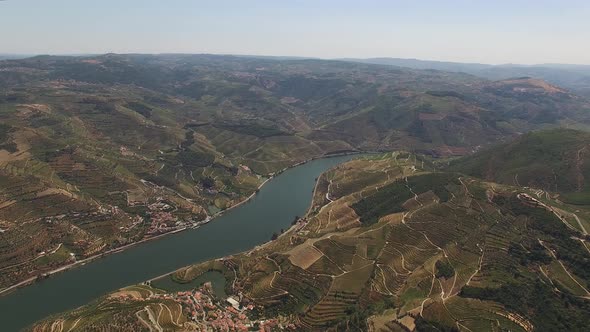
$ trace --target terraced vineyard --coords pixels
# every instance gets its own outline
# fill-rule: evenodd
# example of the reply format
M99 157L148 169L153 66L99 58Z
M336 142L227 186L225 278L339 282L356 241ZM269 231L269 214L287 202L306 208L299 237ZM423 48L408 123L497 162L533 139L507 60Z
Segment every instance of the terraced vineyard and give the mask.
M564 204L532 189L496 184L456 173L433 172L432 164L428 159L411 154L398 152L348 162L325 173L319 178L310 212L276 240L246 253L181 269L173 274L174 280L186 282L211 269L221 271L226 277L226 291L263 306L263 317L284 317L304 330L351 330L400 331L404 330L521 331L564 329L583 331L590 306L589 279L585 271L589 260L588 241L580 231L571 228L551 211L551 204ZM84 313L91 313L93 308L85 308Z
M541 272L542 280L577 296L586 296L586 258L590 213L587 207L588 137L566 131L525 135L500 153L481 152L471 159L434 161L430 158L460 156L532 130L565 126L586 129L590 123L590 101L532 77L491 81L464 74L417 70L339 61L267 59L208 55L106 55L83 57L41 57L0 61L0 194L0 291L45 277L47 273L145 239L195 226L252 195L267 178L305 160L344 152L409 150L345 164L319 177L310 211L274 242L251 253L232 257L231 264L219 268L231 281L229 290L267 307L263 315L286 317L311 329L365 326L366 318L396 307L374 320L384 326L427 324L437 319L420 314L430 307L458 298L466 286L486 289L480 300L498 303L489 290L515 278L515 270L529 280ZM557 235L540 226L529 235L530 219L536 217L565 226ZM536 325L535 319L501 302L506 309L496 316L522 315ZM520 207L518 201L550 212L540 216ZM457 328L465 325L457 319L443 321ZM521 146L534 143L535 149L526 150ZM566 240L575 236L575 246Z

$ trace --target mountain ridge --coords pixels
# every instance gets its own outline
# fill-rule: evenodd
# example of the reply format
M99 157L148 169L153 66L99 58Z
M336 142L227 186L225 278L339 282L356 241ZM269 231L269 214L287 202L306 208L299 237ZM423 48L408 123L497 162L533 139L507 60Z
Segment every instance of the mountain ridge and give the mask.
M492 181L515 185L521 185L561 193L566 201L590 204L590 200L582 198L590 191L590 133L569 129L555 129L548 131L541 131L524 134L512 142L498 145L469 156L451 162L449 169L480 177Z
M341 60L348 61L366 63L372 63L421 69L430 69L457 72L463 72L482 77L494 80L505 79L522 76L529 76L546 80L554 84L559 85L586 96L590 96L590 65L562 64L535 64L531 65L509 64L489 65L491 64L469 63L453 62L395 58L375 58L363 59L347 58Z
M443 157L469 154L493 142L502 141L534 129L565 126L590 127L590 102L584 98L536 80L491 81L466 74L320 60L278 60L209 55L107 55L72 57L41 56L27 59L0 61L0 179L5 189L0 198L1 227L5 238L0 251L0 267L7 269L0 279L1 288L38 275L56 267L156 235L195 225L251 195L265 179L287 167L309 159L344 151L388 151L403 149Z
M99 328L113 322L131 324L132 318L155 312L163 305L172 310L170 316L180 318L172 321L164 316L146 324L174 330L190 329L203 313L191 303L184 301L186 293L167 290L169 282L186 284L210 271L219 271L225 279L225 291L244 307L242 319L235 324L256 324L309 331L377 330L382 331L445 331L510 329L514 331L561 330L583 331L586 323L590 283L587 235L570 225L576 221L563 217L566 211L576 211L587 226L590 215L589 205L573 207L560 202L552 193L484 181L474 177L438 170L430 158L405 152L394 152L349 162L328 171L317 180L311 211L275 240L248 252L185 267L148 284L127 287L99 299L87 306L43 320L32 327L33 331L46 331L57 322L70 326L75 323L88 328ZM212 300L220 316L202 322L214 326L220 317L235 319L234 311L220 300ZM210 292L207 285L196 289L189 285L190 292Z

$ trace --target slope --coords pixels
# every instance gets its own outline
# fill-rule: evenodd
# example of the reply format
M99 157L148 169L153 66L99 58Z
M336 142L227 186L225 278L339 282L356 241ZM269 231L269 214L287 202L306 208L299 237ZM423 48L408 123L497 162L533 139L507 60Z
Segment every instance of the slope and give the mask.
M577 230L570 228L554 208L564 204L551 196L531 189L488 182L456 173L436 171L428 158L404 152L388 154L349 162L327 172L319 178L310 212L276 240L245 253L180 269L164 279L186 285L194 293L194 285L186 284L210 271L220 271L226 280L225 289L241 306L236 309L223 304L223 299L215 300L217 313L212 319L190 322L171 328L177 330L213 326L220 322L218 317L232 317L234 310L239 310L249 323L288 327L299 330L327 331L364 330L395 331L413 330L480 331L584 330L589 311L590 261L587 239ZM147 304L162 303L161 296L146 295L132 298L110 295L78 310L53 317L34 326L35 331L44 331L57 324L69 327L74 323L83 328L100 328L112 323L132 321ZM184 306L187 317L200 317L199 311L191 315L193 304L183 302L183 294L168 293L167 300L171 299ZM159 319L147 324L153 329L160 324ZM155 280L150 287L164 284ZM151 293L161 292L152 288Z
M563 200L569 203L590 204L590 133L567 129L557 129L527 133L508 143L502 144L456 160L450 164L449 169L482 178L491 181L509 184L526 186L560 193Z
M255 191L264 180L280 170L311 158L347 151L404 149L438 156L463 155L490 143L534 129L572 125L584 127L590 123L588 100L541 81L525 79L494 82L463 74L311 59L275 59L206 55L106 55L84 57L48 56L0 61L0 231L2 235L0 250L1 288L82 259L165 233L199 225L210 216L236 204ZM60 234L68 230L75 235L62 242ZM58 248L59 255L48 257ZM32 206L41 208L30 213Z

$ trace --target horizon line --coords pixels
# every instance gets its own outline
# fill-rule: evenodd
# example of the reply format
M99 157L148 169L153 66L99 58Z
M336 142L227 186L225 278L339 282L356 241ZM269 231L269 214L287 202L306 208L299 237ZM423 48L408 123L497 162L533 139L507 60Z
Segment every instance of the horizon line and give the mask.
M415 58L406 58L390 56L354 57L323 57L311 56L279 55L250 54L230 53L217 53L197 52L193 53L181 52L115 52L93 53L32 53L2 52L0 57L14 56L19 58L11 59L1 59L0 61L5 60L11 60L31 58L39 56L66 56L73 57L96 56L102 56L111 54L120 55L211 55L224 56L274 58L289 58L304 59L342 61L369 60L399 60L455 64L468 65L481 65L494 67L509 66L539 67L548 66L582 66L590 67L590 64L551 62L547 62L527 64L510 62L493 64L494 63L472 62L463 62L451 60L438 60Z

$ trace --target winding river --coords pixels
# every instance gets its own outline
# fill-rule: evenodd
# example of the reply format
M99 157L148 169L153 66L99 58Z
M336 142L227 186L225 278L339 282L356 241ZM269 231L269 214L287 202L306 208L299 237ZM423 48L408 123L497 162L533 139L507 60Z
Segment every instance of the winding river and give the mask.
M94 261L66 272L54 275L47 279L4 296L0 297L0 331L17 331L49 315L79 307L104 294L125 286L138 283L187 265L248 250L269 240L273 233L289 227L294 217L304 215L310 204L315 181L320 174L332 167L356 157L349 155L314 160L302 165L289 169L265 184L256 196L249 201L231 210L202 227L167 236L132 247L126 250Z

